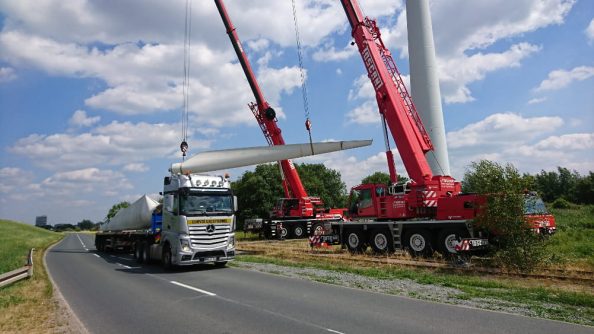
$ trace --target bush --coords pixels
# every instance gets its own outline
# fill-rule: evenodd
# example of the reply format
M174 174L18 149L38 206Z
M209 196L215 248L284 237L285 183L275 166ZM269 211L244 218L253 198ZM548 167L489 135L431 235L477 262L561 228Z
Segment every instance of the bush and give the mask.
M553 208L558 209L570 209L571 207L571 203L566 200L562 198L557 198L557 199L553 201L552 206Z
M538 235L531 230L529 225L524 219L524 187L525 183L522 177L514 166L510 164L503 166L491 161L483 160L477 162L473 162L464 177L464 191L483 194L487 200L486 205L474 221L477 228L489 231L494 236L492 239L496 245L494 259L500 266L512 271L532 271L546 258L545 245Z

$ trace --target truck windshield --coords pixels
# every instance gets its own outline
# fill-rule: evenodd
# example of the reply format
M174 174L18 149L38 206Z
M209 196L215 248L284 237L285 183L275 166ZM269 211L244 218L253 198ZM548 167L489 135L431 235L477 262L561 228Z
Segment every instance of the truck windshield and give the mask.
M531 196L526 196L524 202L524 213L527 214L547 214L548 212L543 201L540 198Z
M191 193L187 195L181 196L180 207L181 214L202 214L206 215L221 214L229 214L233 212L233 197L228 194L213 194Z

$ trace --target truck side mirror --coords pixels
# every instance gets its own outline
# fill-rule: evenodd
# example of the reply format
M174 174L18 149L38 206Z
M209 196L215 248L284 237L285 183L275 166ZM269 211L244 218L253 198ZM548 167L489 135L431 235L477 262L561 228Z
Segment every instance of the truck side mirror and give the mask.
M234 210L234 212L237 212L238 210L238 201L237 196L233 196Z
M164 198L164 202L165 210L169 212L172 212L173 210L174 195L165 195Z

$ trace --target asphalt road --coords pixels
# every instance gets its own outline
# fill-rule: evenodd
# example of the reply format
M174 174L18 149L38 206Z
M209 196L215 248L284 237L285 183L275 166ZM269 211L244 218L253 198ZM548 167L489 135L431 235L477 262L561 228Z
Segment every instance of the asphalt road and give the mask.
M137 265L129 255L111 255L95 253L94 236L85 234L68 234L64 240L48 252L46 259L50 274L70 306L90 333L416 333L457 333L594 333L594 328L553 321L543 320L381 294L234 268L216 269L210 266L166 272L156 265Z

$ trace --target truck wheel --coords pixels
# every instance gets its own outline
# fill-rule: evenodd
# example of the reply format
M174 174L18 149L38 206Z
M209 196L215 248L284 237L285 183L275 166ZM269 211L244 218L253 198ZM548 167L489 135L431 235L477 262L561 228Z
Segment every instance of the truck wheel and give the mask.
M394 251L393 241L389 232L384 230L379 230L374 232L371 236L370 241L371 246L375 253L385 254L386 253L390 253Z
M214 265L216 268L222 268L226 266L227 262L228 261L219 261L221 262L215 262Z
M134 257L137 263L142 263L144 260L144 251L143 244L140 242L136 242L135 244L135 248Z
M150 263L151 259L150 254L150 246L145 242L142 243L143 253L143 262L147 264Z
M324 228L323 224L319 223L318 223L314 225L312 229L312 235L322 235L324 232Z
M430 256L433 252L433 248L431 242L430 235L428 231L423 229L414 229L406 233L405 244L408 249L409 253L414 257L421 256L426 257Z
M283 239L288 239L289 237L289 231L286 226L283 225L281 229L280 230L280 237Z
M294 227L293 232L293 237L296 238L303 238L305 233L303 226L299 225L298 225Z
M357 231L350 231L346 232L346 241L347 247L351 253L360 253L364 251L366 247L364 245L364 239L361 232Z
M455 249L455 245L458 239L468 237L468 232L462 229L454 228L444 228L440 233L438 237L439 247L439 252L445 257L452 255L457 253Z
M162 265L165 270L171 270L173 266L172 261L172 255L170 246L168 244L166 245L165 245L163 249L162 260Z

